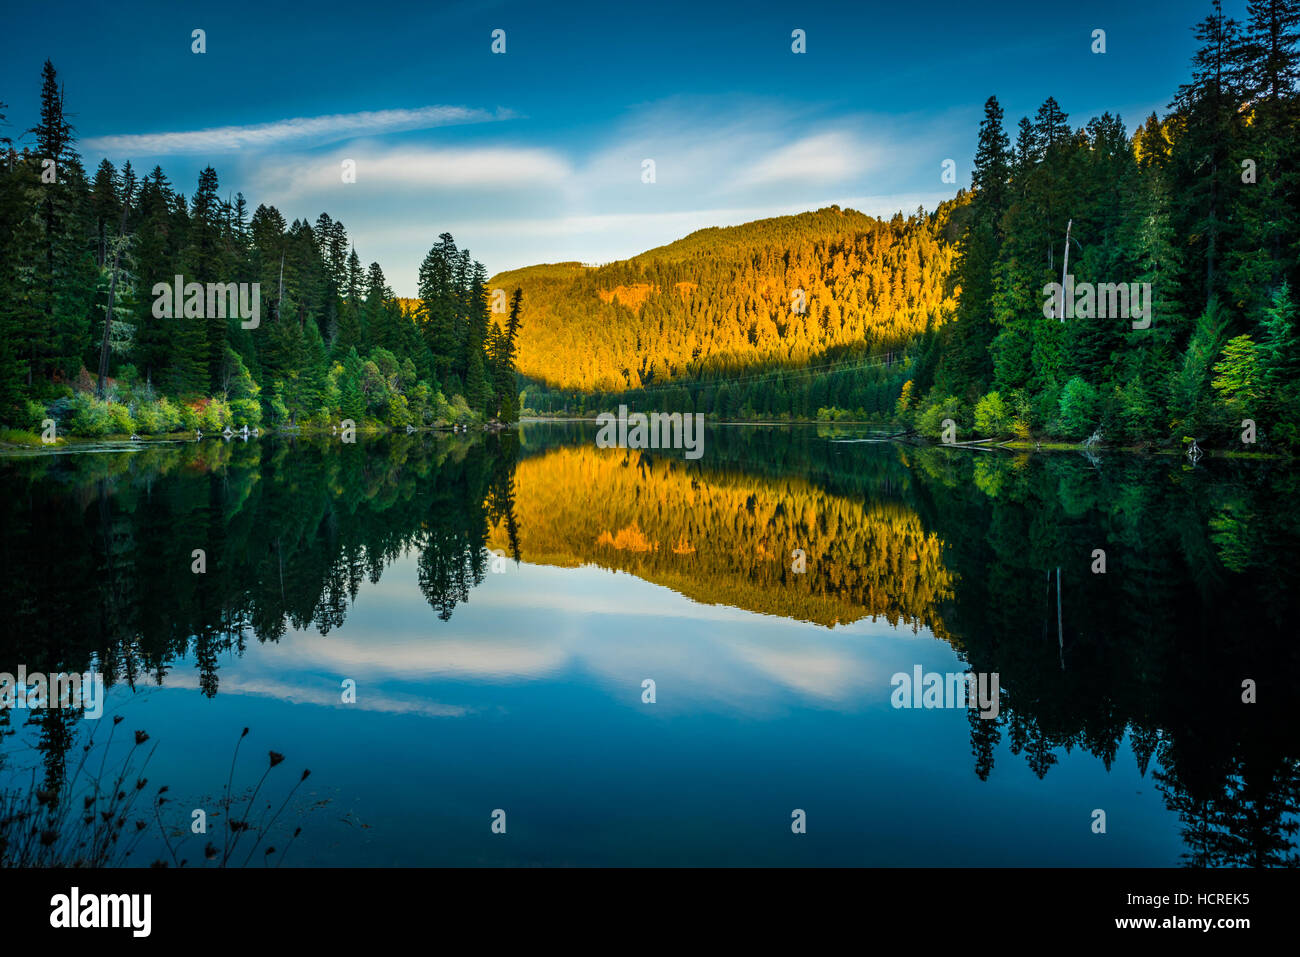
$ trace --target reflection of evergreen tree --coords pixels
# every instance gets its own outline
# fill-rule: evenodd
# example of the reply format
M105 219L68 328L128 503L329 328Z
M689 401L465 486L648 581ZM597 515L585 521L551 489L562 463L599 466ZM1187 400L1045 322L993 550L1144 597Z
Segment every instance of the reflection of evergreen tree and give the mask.
M462 532L449 528L438 528L430 531L419 559L419 588L436 611L440 620L448 621L457 603L468 601L471 582L474 575L471 558Z
M419 560L419 587L442 621L449 620L456 604L468 601L471 589L481 583L486 572L488 520L484 504L488 495L493 466L482 446L476 445L470 448L458 465L460 480L445 487L444 500L432 509L425 521L427 529L422 538ZM493 444L493 457L500 455L500 446Z
M15 622L4 638L3 659L26 663L31 672L85 671L95 659L109 686L119 681L134 687L144 675L161 685L179 658L191 658L202 694L217 694L221 656L241 653L249 633L258 641L277 641L290 627L327 632L341 626L365 576L376 582L385 568L413 547L456 570L450 576L443 618L484 578L487 519L484 505L492 479L508 488L513 457L495 436L472 444L421 436L393 436L369 445L332 447L310 442L173 444L120 455L59 457L0 472L0 490L10 505L0 529L0 557L8 571L3 589ZM49 780L60 780L69 737L59 725L71 712L37 712ZM192 572L195 549L206 552L206 572Z
M517 563L521 561L518 528L515 512L515 470L518 454L518 436L512 432L501 435L502 454L496 459L487 505L487 522L493 526L503 523L506 530L508 553Z
M1295 834L1300 827L1300 768L1294 760L1273 760L1258 768L1248 768L1248 760L1234 759L1210 794L1194 794L1179 788L1171 775L1157 773L1154 777L1165 793L1168 806L1179 814L1187 849L1183 855L1186 865L1194 867L1295 867L1300 866L1300 856L1296 850Z
M923 515L949 546L948 559L959 583L946 621L973 670L1000 672L1010 747L1041 777L1050 771L1058 750L1079 746L1110 768L1127 731L1139 770L1145 775L1154 755L1161 761L1156 779L1183 820L1191 859L1198 864L1280 864L1294 858L1295 782L1281 768L1294 769L1292 723L1279 703L1294 700L1295 648L1288 636L1295 616L1297 527L1292 509L1284 504L1295 479L1260 468L1215 462L1213 473L1139 459L1091 464L1077 457L979 458L980 467L1005 472L995 482L968 479L976 465L967 454L928 448L910 456L928 480L917 496ZM987 775L991 756L983 738L990 730L972 722L972 748L979 776ZM1242 705L1240 680L1267 675L1268 693L1258 704ZM1061 567L1064 667L1058 658L1054 569ZM1245 550L1223 542L1225 533L1268 543ZM1092 549L1107 551L1107 574L1091 573ZM1229 528L1219 519L1227 509L1235 519Z
M975 760L975 772L980 780L987 780L994 766L994 752L1001 738L997 719L980 717L977 709L968 709L967 714L970 727L972 754Z
M813 430L711 430L705 460L595 450L590 425L525 427L475 442L404 435L356 446L305 441L152 446L133 453L42 457L0 468L0 562L8 572L0 588L11 615L0 658L48 672L85 670L96 655L110 682L164 681L179 658L189 658L205 694L216 694L222 655L240 653L246 640L275 641L290 628L328 632L342 625L352 601L396 559L414 553L422 593L444 621L486 575L489 544L519 559L561 565L596 560L706 600L828 623L878 613L947 638L973 672L999 672L1003 697L998 720L970 720L974 773L988 779L1002 741L1040 777L1076 746L1111 767L1127 741L1144 776L1153 765L1169 806L1183 818L1191 860L1275 864L1292 860L1296 809L1294 722L1285 705L1296 699L1297 650L1291 636L1300 586L1300 514L1292 507L1300 482L1288 469L1217 460L1194 470L1148 458L1019 457L931 448L831 444ZM59 778L67 739L53 722L40 728L51 781ZM796 538L809 549L811 576L789 575L788 544ZM1260 681L1259 704L1242 705L1240 681ZM1090 571L1094 548L1107 550L1107 574ZM207 551L207 574L190 572L196 547ZM1061 631L1057 631L1056 568L1060 570Z

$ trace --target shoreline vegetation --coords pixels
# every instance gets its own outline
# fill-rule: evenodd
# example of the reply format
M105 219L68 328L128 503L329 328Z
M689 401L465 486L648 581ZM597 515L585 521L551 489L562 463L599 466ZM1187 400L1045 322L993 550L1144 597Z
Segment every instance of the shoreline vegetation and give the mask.
M1221 0L1209 0L1186 81L1173 90L1168 108L1133 125L1110 111L1073 125L1052 96L1016 125L990 95L978 131L970 186L934 209L883 221L838 206L731 227L706 229L632 258L596 267L562 263L529 267L497 276L523 288L531 306L518 362L528 411L579 414L610 405L736 420L863 420L909 426L932 439L1004 438L1033 444L1081 441L1126 447L1295 455L1300 449L1300 331L1295 292L1300 278L1300 1L1249 2L1244 22L1225 15Z
M109 433L99 436L61 435L47 442L36 432L0 428L0 456L7 452L22 451L57 451L80 447L114 447L129 448L135 446L216 439L222 441L280 437L307 436L311 437L336 436L341 433L337 425L329 427L315 425L308 427L288 427L277 430L259 429L246 434L240 430L204 432L182 430L144 435ZM425 426L408 426L400 429L377 422L357 423L353 431L357 434L371 436L405 433L451 435L491 434L511 427L495 421L467 423L442 423Z
M38 434L13 430L0 430L0 457L85 449L118 451L140 446L219 439L225 441L248 438L305 436L319 438L338 434L337 428L315 428L288 428L277 431L261 430L258 434L246 436L239 431L206 433L197 438L194 432L181 431L134 437L123 434L110 434L98 437L62 436L50 443L43 442ZM1076 442L1053 442L994 438L947 443L925 437L912 430L901 433L896 429L872 434L825 435L832 441L888 443L989 451L998 450L1022 453L1081 452L1121 453L1140 456L1184 457L1185 453L1177 449L1146 444L1123 445L1088 444L1087 440ZM445 424L411 428L409 432L440 435L481 436L532 423L597 423L597 416L538 415L527 412L509 426L494 421L472 425ZM709 425L761 427L828 426L826 420L732 420L705 418ZM1268 461L1290 459L1290 455L1281 452L1205 449L1202 454L1207 458ZM356 425L356 433L372 437L405 432L382 424ZM842 419L833 424L858 429L881 429L878 423L864 420Z
M514 421L519 410L514 359L522 296L486 288L487 269L443 232L420 264L416 301L397 298L378 263L365 267L343 224L326 213L289 223L275 206L250 206L241 192L223 198L215 168L205 167L191 197L174 188L159 165L142 177L127 160L119 170L107 158L88 176L77 151L63 86L49 60L42 70L39 123L18 138L0 141L0 333L0 440L25 444L29 438L197 435L245 429L328 431L351 419L358 429L491 428Z
M1074 441L1039 441L997 437L948 443L921 434L899 423L889 423L883 426L878 421L867 419L839 419L831 423L823 419L722 419L706 416L705 423L713 425L764 427L814 426L823 427L830 425L882 430L873 435L844 437L852 441L893 442L922 446L976 449L997 449L1025 452L1079 451L1120 452L1141 455L1185 456L1185 452L1171 446L1158 446L1148 443L1127 445L1089 444L1088 440ZM1205 449L1203 455L1209 458L1257 459L1262 460L1289 459L1290 455L1284 452L1244 451L1229 449ZM544 415L525 409L518 424L577 422L596 424L597 415Z
M1245 23L1225 16L1221 0L1210 0L1189 73L1162 117L1154 112L1133 129L1109 111L1073 127L1053 96L1011 130L995 95L985 101L969 186L934 208L882 219L838 206L700 231L628 259L597 266L568 262L529 266L492 275L443 232L419 267L418 298L396 297L377 262L365 269L342 224L327 215L288 223L276 208L220 197L216 170L206 167L189 199L156 167L146 176L103 160L91 176L83 170L53 64L45 61L34 147L0 143L0 234L14 237L0 249L0 441L28 444L30 435L89 438L243 430L330 432L347 419L366 429L501 428L524 415L582 417L623 405L640 412L699 414L714 422L810 422L908 430L943 444L996 441L1010 448L1080 447L1290 458L1300 452L1300 106L1300 0L1248 4ZM213 309L213 288L239 285L238 310Z

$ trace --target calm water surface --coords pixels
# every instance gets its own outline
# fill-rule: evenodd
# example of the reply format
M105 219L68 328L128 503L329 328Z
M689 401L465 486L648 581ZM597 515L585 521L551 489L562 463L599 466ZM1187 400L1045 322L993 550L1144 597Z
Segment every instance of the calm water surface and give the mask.
M204 842L223 843L222 799L243 728L232 788L244 806L274 751L286 756L258 791L253 815L289 800L267 839L285 865L482 864L1238 865L1295 862L1298 666L1294 628L1300 533L1294 473L1280 464L1063 454L1024 455L863 443L811 427L710 427L703 456L596 448L594 424L525 423L517 433L475 438L419 435L336 443L285 439L148 445L140 450L51 455L0 461L0 591L9 614L0 641L0 671L104 670L112 684L100 722L69 712L0 712L0 780L11 809L36 794L65 794L90 730L110 769L126 758L133 731L148 731L147 796L166 784L167 849L151 813L128 864L173 857L204 867ZM895 709L891 676L924 672L997 672L1002 690L996 720L962 709ZM192 809L208 811L210 835L190 834ZM806 812L807 834L791 833L792 810ZM1242 704L1243 680L1256 681L1258 703ZM495 809L506 812L506 834L491 832ZM205 550L206 573L192 572L194 549ZM792 571L794 549L806 553L806 572ZM644 680L655 681L655 703L642 702ZM1105 811L1105 834L1093 833L1095 810Z

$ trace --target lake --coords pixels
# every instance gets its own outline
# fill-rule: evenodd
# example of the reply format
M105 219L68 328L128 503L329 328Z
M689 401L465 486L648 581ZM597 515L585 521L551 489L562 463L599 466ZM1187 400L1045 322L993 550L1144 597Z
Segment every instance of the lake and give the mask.
M58 863L84 855L106 864L397 865L1273 865L1296 861L1298 661L1295 624L1300 552L1296 473L1284 463L1079 452L1031 453L864 442L852 427L709 425L698 461L676 451L597 448L595 423L528 422L503 435L206 440L0 460L0 554L7 621L0 642L0 672L103 672L107 699L98 721L72 709L0 709L0 778L12 849L24 839L28 863ZM996 715L963 706L899 707L898 676L967 674L997 675ZM85 821L109 806L120 841ZM23 807L60 823L24 834Z

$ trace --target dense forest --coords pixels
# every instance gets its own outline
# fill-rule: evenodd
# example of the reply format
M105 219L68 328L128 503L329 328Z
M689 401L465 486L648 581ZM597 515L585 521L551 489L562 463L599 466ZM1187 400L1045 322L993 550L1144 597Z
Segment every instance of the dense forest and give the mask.
M521 300L517 294L501 324L490 323L486 270L444 232L419 268L420 299L404 309L376 262L365 268L342 223L322 212L314 223L286 218L272 205L250 209L242 193L223 199L216 170L205 167L190 198L175 189L159 166L143 176L126 161L120 170L104 159L89 177L81 163L56 70L47 60L42 78L39 124L23 135L33 142L19 149L11 138L0 141L4 160L0 178L0 420L9 439L30 441L52 418L57 436L217 431L227 428L328 429L349 418L360 428L426 427L517 418L514 354ZM246 284L238 303L258 306L255 318L212 299L213 284ZM157 286L182 276L187 286L183 309L159 309ZM188 295L190 281L206 287L207 297Z
M837 207L730 227L705 229L634 258L593 269L574 263L528 267L493 277L493 286L523 287L530 304L518 365L531 382L524 401L535 412L582 411L625 399L636 407L686 408L727 418L791 415L809 419L824 405L892 412L901 382L896 361L904 347L954 306L945 287L954 249L948 239L950 216L961 199L930 214L898 215L888 222ZM855 369L853 377L818 374L829 366Z
M580 413L625 401L637 407L702 412L724 418L850 418L910 426L938 439L950 419L958 437L1089 438L1111 443L1290 451L1300 443L1300 346L1293 289L1300 278L1300 96L1300 0L1250 0L1244 24L1228 18L1218 0L1195 30L1199 47L1166 116L1150 115L1131 136L1121 117L1106 113L1075 129L1051 96L1009 135L997 97L989 97L980 126L971 187L934 212L885 222L838 208L697 233L632 259L597 268L562 263L505 273L493 282L523 285L533 304L519 358L530 411ZM1050 282L1078 291L1078 301L1048 305ZM1126 303L1131 289L1144 306L1123 317L1105 306ZM1104 295L1111 284L1123 287L1123 300Z
M1224 15L1220 0L1214 0L1211 14L1198 25L1191 79L1179 88L1166 117L1150 116L1131 138L1120 118L1106 113L1075 130L1051 97L1009 137L996 97L986 103L952 283L960 290L955 320L926 335L899 409L932 437L950 417L962 433L1089 436L1100 428L1104 440L1134 443L1192 441L1239 448L1254 437L1260 447L1295 447L1300 441L1300 350L1294 307L1300 233L1299 129L1300 1L1251 0L1244 25ZM1069 309L1050 318L1044 295L1048 283L1063 283L1068 235L1069 274L1076 284L1149 284L1151 309L1146 324L1104 315L1100 308Z
M915 429L932 438L1090 439L1110 444L1290 452L1300 446L1300 344L1294 292L1300 273L1300 0L1248 0L1244 23L1233 19L1216 0L1195 30L1199 49L1165 116L1150 115L1132 134L1121 117L1106 112L1076 129L1052 97L1010 131L996 96L985 103L970 186L934 210L884 221L838 207L698 232L625 261L594 267L565 263L528 267L492 277L444 232L420 267L418 299L397 300L377 263L365 270L342 225L323 212L314 224L220 194L216 171L206 168L188 200L157 167L147 175L103 161L91 177L82 170L54 68L45 64L39 123L22 149L6 141L0 198L0 423L31 434L52 417L62 433L102 434L250 426L323 428L343 419L395 428L517 417L520 405L540 414L588 414L614 406L699 412L725 419L855 419ZM257 328L207 309L156 319L151 289L174 276L260 285L263 320Z

